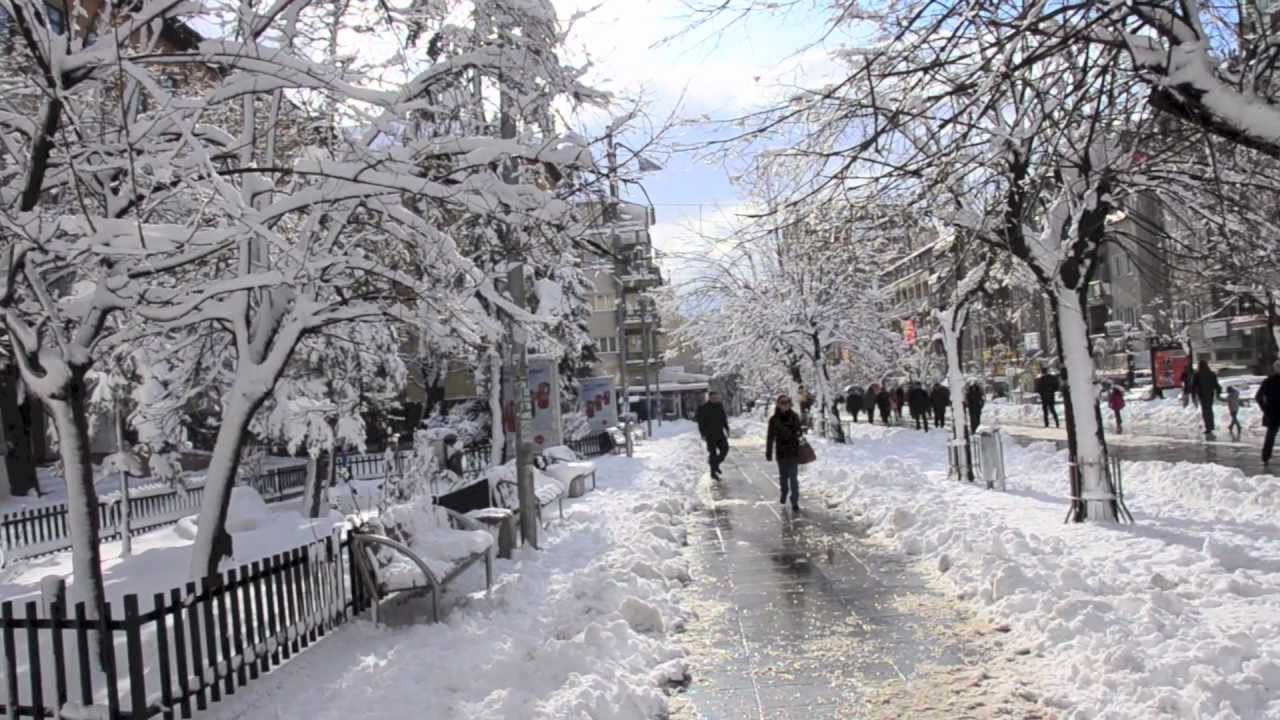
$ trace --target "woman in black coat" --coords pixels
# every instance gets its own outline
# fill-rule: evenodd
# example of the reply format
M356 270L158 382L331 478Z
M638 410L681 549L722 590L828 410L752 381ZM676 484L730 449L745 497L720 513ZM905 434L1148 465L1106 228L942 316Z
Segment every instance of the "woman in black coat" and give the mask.
M798 511L798 481L799 453L803 432L800 416L793 411L791 399L785 394L778 397L774 412L768 423L766 446L766 460L773 460L776 455L779 472L780 502L785 505L790 495L792 509Z

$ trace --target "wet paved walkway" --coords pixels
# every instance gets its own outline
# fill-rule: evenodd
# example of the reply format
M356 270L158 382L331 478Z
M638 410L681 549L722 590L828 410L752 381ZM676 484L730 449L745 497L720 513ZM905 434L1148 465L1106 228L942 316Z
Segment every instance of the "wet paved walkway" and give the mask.
M699 617L685 635L694 680L678 701L674 717L716 720L849 719L879 717L1039 717L1021 710L997 713L998 702L974 701L973 693L946 691L933 698L912 690L911 697L877 692L888 684L905 684L926 666L971 673L990 651L971 640L980 630L906 565L861 538L858 526L805 493L802 472L800 514L779 504L775 465L765 463L759 441L735 442L722 481L711 485L707 508L692 521L688 552L696 581L690 592ZM957 684L980 688L987 674L979 668L977 677L966 675ZM973 715L957 704L984 708Z
M1267 469L1262 463L1260 446L1222 439L1209 440L1174 438L1134 434L1115 435L1108 425L1107 444L1109 453L1126 461L1188 462L1202 464L1216 464L1237 468L1250 477L1278 472L1280 468ZM1025 445L1038 441L1053 441L1059 448L1067 448L1066 430L1008 423L1002 423L1001 428L1019 444ZM1227 438L1226 433L1219 433L1219 438Z

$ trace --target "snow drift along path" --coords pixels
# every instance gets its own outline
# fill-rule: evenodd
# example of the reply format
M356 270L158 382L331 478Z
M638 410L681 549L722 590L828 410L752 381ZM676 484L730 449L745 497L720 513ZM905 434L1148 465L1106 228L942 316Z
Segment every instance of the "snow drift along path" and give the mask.
M476 589L440 623L381 628L360 620L206 714L218 718L331 720L429 718L433 720L548 720L553 719L650 720L666 715L667 700L663 685L686 674L682 652L669 636L690 616L679 598L689 570L682 557L686 513L696 502L692 496L703 465L702 446L691 423L668 423L659 438L637 446L636 458L610 457L597 460L599 490L566 504L566 520L545 533L542 551L521 549L513 561L499 561L493 599L483 599L483 569L461 580Z
M1158 463L1125 463L1125 486L1137 526L1065 525L1065 454L1042 442L1025 448L1007 443L1008 494L947 480L943 433L856 425L849 446L818 445L819 462L804 473L801 484L866 525L872 537L910 557L959 598L978 605L994 623L1010 626L1010 644L1022 658L1023 677L1035 676L1042 703L1067 719L1200 718L1219 720L1280 718L1280 479L1270 476L1247 478L1237 470L1217 466Z

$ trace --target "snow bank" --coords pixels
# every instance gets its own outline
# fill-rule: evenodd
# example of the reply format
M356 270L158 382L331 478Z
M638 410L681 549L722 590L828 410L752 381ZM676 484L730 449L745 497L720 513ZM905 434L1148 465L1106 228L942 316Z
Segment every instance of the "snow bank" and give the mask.
M459 580L474 591L439 624L384 628L361 622L345 628L279 670L261 684L248 687L210 713L216 718L305 718L316 720L428 718L482 720L597 718L601 720L648 720L667 716L666 684L685 678L682 652L669 636L691 618L680 597L690 571L682 556L686 515L701 468L702 449L688 422L664 432L665 439L639 445L634 459L619 456L597 459L601 489L566 504L566 520L544 533L542 550L521 549L513 561L499 561L493 599L482 596L482 569L472 569Z
M872 537L911 557L958 598L978 605L996 624L1008 627L1024 673L1037 676L1043 703L1065 718L1280 718L1280 478L1246 478L1236 470L1216 466L1157 463L1125 464L1127 495L1138 524L1126 527L1062 524L1067 509L1065 455L1046 442L1025 448L1007 444L1010 493L999 493L947 479L943 434L857 425L850 446L821 445L818 462L801 480L868 530Z
M1126 433L1184 438L1202 438L1204 433L1201 409L1192 403L1184 406L1175 391L1166 391L1167 398L1149 400L1129 396L1122 415ZM1020 404L998 400L987 403L983 411L983 423L1043 426L1043 414L1038 401ZM1260 444L1265 434L1261 413L1252 402L1253 388L1243 388L1241 398L1249 402L1240 409L1239 418L1243 428L1243 439ZM1227 438L1230 416L1225 401L1219 401L1214 404L1216 430L1219 437ZM1114 429L1112 414L1108 407L1103 406L1103 418L1108 432ZM1060 418L1065 422L1065 412L1060 399L1057 407Z

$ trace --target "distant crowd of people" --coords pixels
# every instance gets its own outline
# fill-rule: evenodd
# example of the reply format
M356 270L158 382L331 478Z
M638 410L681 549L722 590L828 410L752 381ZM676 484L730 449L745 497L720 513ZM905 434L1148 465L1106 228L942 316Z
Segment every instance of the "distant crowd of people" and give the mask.
M863 413L868 423L875 424L878 411L881 424L902 424L904 406L915 428L927 432L931 428L944 428L947 411L951 404L951 390L939 380L927 389L922 382L910 382L905 385L873 384L865 389L852 388L846 394L835 399L834 408L837 416L842 408L856 424ZM977 428L981 423L981 413L986 401L986 394L981 382L971 381L964 390L963 404L969 417L970 427Z

